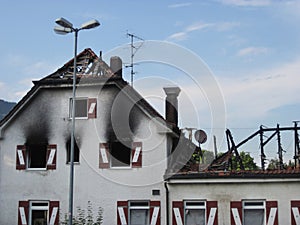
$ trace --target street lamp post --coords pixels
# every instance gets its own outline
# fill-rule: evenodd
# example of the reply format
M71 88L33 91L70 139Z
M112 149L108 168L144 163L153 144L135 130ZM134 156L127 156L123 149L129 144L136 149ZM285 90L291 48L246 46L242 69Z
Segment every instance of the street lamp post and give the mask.
M74 62L73 77L72 110L72 119L71 138L70 161L70 172L69 195L69 212L68 210L69 219L68 224L71 225L73 224L72 220L73 216L73 203L74 181L74 157L75 135L75 107L76 99L75 101L76 93L76 87L77 59L77 44L78 32L81 30L87 29L91 29L99 26L101 24L96 20L92 20L83 24L80 28L74 28L72 23L67 20L63 18L58 18L55 22L60 26L55 26L54 30L57 34L61 34L63 35L74 32L75 36L74 44Z

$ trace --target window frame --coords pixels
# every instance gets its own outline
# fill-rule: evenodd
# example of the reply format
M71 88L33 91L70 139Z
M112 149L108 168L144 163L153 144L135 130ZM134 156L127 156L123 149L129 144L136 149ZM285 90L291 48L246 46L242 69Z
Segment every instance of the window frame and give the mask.
M184 200L183 203L184 216L183 221L184 219L184 224L186 225L187 221L187 212L188 210L192 210L203 209L204 211L204 220L206 225L207 217L207 201L205 200ZM190 204L192 205L187 205Z
M76 119L83 120L88 119L89 114L88 111L89 102L87 97L76 97L75 100L76 101L75 108L75 121ZM78 116L77 118L76 114L76 107L78 106L77 101L81 101L84 100L86 101L86 116ZM72 119L72 112L73 102L73 98L70 98L69 103L69 119L73 120Z
M48 224L49 220L50 207L50 203L49 201L33 200L34 201L29 201L29 211L28 220L28 224L32 224L32 218L33 220L32 216L33 218L32 214L32 211L37 210L42 210L47 211L47 216L46 220ZM47 206L33 206L34 203L47 204Z
M134 142L130 142L130 144L131 147L129 147L125 144L128 144L129 142L124 144L123 143L122 141L114 141L109 143L109 152L110 156L109 165L111 169L131 169L132 167L132 144ZM112 145L118 143L124 146L122 147L127 149L125 150L127 151L128 149L129 153L129 164L127 164L123 166L114 166L113 163L115 158L117 160L112 153L113 150Z
M256 199L251 200L245 199L246 200L242 200L242 220L244 225L245 223L245 210L246 210L263 209L263 224L265 225L266 223L267 218L266 211L266 200L259 199L255 200ZM252 205L245 205L249 203ZM258 205L255 205L256 204Z
M36 171L47 170L47 156L48 144L42 144L39 146L43 146L41 147L45 148L45 167L30 167L32 157L31 156L31 151L33 150L29 149L33 147L30 147L34 145L26 145L26 170Z
M144 209L148 210L147 216L146 221L147 219L147 224L145 225L149 225L150 223L150 201L148 200L131 200L129 201L128 202L128 225L131 225L131 210L135 210ZM139 204L141 205L136 205L134 206L130 205L133 203L134 204ZM142 204L144 203L145 205Z

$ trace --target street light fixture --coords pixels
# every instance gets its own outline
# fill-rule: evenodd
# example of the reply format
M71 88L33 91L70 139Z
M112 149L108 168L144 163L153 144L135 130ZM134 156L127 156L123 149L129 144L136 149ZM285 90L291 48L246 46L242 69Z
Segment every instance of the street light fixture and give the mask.
M73 194L74 190L73 186L74 182L74 154L75 138L74 140L75 134L75 98L76 84L77 62L77 44L78 32L81 30L87 29L91 29L99 26L101 24L96 20L92 20L85 23L79 28L74 28L72 23L67 20L63 18L59 18L55 21L59 26L54 26L54 31L58 34L63 35L74 32L75 36L74 57L73 81L73 85L72 106L72 131L71 138L70 161L70 173L69 196L69 209L68 213L69 219L68 224L71 225L73 224L72 220L73 216Z

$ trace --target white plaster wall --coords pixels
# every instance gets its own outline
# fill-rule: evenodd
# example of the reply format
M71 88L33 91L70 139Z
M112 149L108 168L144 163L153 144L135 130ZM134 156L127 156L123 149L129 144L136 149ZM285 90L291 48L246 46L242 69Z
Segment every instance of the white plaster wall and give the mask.
M199 180L190 180L185 184L169 184L170 202L174 201L191 200L195 199L199 200L218 201L218 225L226 225L230 224L230 202L233 201L256 199L271 201L278 201L278 219L279 224L291 224L291 218L290 200L299 200L299 186L300 178L298 181L285 179L278 179L277 182L270 182L266 180L259 182L252 180L252 182L247 182L246 179L240 179L237 183L237 180L229 182L221 179L218 180L214 179L202 179L198 184Z
M62 220L68 209L69 174L69 167L66 163L66 142L71 132L71 122L69 118L69 99L72 94L71 89L57 89L53 90L44 89L39 92L4 130L4 136L0 143L0 224L17 224L18 202L22 200L51 200L60 201L60 212ZM161 208L165 209L163 178L167 163L166 158L166 135L157 133L155 121L143 114L136 130L134 141L141 141L143 145L143 167L131 169L99 169L99 142L106 142L107 107L111 106L112 96L116 89L111 90L95 88L78 88L77 97L97 98L97 119L76 120L76 138L81 152L79 164L75 165L74 196L74 207L84 208L89 200L96 209L100 205L104 210L104 224L116 224L117 218L117 201L124 200L161 200ZM25 144L27 130L36 131L42 136L43 132L42 126L47 126L48 144L57 144L57 170L39 171L32 171L16 170L16 146ZM152 189L160 189L160 196L152 196ZM165 218L163 209L161 213L162 225Z

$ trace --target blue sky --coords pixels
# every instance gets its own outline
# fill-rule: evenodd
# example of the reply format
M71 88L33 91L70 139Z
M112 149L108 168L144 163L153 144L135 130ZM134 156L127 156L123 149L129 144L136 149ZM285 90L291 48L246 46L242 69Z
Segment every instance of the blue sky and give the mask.
M221 149L224 144L222 134L225 127L229 128L238 142L258 129L261 124L274 128L278 122L283 126L292 126L292 120L299 120L300 97L299 93L300 75L300 0L222 0L182 1L178 0L152 1L133 0L129 1L114 0L108 1L93 0L87 1L18 1L12 0L1 4L1 39L0 64L2 71L0 79L0 98L11 101L19 101L31 87L31 81L39 79L53 72L73 57L73 35L59 36L53 32L56 17L64 17L77 26L91 19L98 19L102 26L93 30L83 31L79 34L78 53L89 46L98 54L100 50L105 54L116 48L129 52L129 39L126 35L127 31L136 35L147 41L153 40L173 44L198 56L209 69L223 97L219 100L226 110L220 117L225 118L223 124L214 122L219 120L211 109L210 97L205 88L192 88L186 79L186 75L178 68L156 62L139 63L135 68L135 88L164 115L163 96L162 86L173 84L179 85L183 91L179 99L180 123L182 127L192 127L205 129L209 134L209 140L215 133ZM287 137L284 148L289 152L293 151L292 134ZM258 140L250 147L245 147L247 151L255 151L259 148ZM124 69L124 77L129 81L129 69ZM186 62L183 54L178 56L178 60ZM141 55L145 49L143 45L138 51ZM205 147L212 148L211 140ZM191 111L187 101L193 106ZM125 59L124 64L129 62Z

